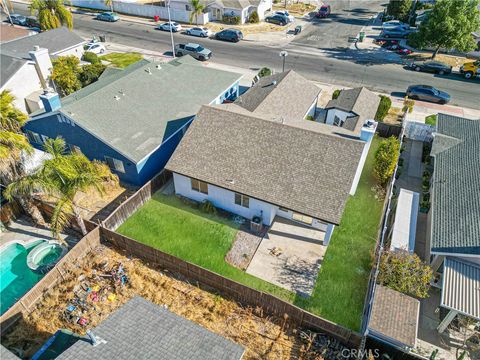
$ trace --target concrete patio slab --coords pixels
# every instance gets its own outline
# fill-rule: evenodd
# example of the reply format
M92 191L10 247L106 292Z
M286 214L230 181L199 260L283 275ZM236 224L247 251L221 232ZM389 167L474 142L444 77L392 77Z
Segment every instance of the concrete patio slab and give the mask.
M323 245L323 241L325 233L319 230L285 219L276 217L270 229L260 244L246 272L271 283L304 296L310 296L313 291L319 269L323 260L327 247Z
M419 141L411 140L411 148L409 154L408 168L407 170L408 176L419 178L423 177L422 176L422 168L423 170L422 162L423 142Z

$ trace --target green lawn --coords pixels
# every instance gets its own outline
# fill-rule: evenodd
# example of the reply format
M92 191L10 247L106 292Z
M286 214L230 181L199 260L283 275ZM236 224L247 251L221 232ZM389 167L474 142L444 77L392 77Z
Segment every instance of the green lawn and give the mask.
M131 52L129 53L112 53L105 55L101 56L100 59L111 62L112 65L119 68L124 68L142 59L144 57L139 53L135 52Z
M206 214L183 203L178 198L171 196L165 196L157 192L148 202L124 223L117 231L126 236L133 238L146 244L216 272L224 276L254 288L273 294L293 302L294 294L248 274L226 263L224 259L234 240L238 225L229 220L213 215Z
M237 230L237 225L228 220L201 212L173 197L167 197L158 193L120 227L118 232L156 248L194 263L249 286L271 293L332 321L336 322L354 330L359 328L372 260L372 255L376 240L383 202L375 198L371 187L376 183L372 176L373 156L380 139L374 138L355 196L349 198L340 226L336 227L320 270L313 296L309 299L298 297L289 292L250 275L226 263L224 257L230 248Z
M372 256L380 223L383 202L376 199L372 190L375 180L372 176L373 158L380 141L376 136L371 146L356 193L347 203L340 226L335 228L318 277L313 296L308 299L296 297L295 304L309 311L354 330L359 330L365 295L372 263Z

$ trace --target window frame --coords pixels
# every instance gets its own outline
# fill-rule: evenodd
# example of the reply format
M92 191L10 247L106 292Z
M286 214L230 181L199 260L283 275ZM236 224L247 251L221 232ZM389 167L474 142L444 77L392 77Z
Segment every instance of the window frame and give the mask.
M250 198L249 196L235 192L234 195L234 202L236 205L241 206L245 208L249 208ZM237 200L238 198L238 202Z
M123 161L109 156L104 156L106 162L110 169L116 171L120 173L126 173L125 168ZM111 162L109 161L110 159L111 161ZM121 166L116 166L119 165Z
M208 183L198 180L199 179L190 178L191 182L191 188L192 190L203 194L208 195Z

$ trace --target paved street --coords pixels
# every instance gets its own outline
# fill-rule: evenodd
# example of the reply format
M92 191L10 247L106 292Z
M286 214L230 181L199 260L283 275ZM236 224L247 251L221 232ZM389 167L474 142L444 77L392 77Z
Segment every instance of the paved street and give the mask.
M450 93L452 97L452 104L479 109L480 80L467 81L458 75L443 76L407 71L397 64L372 63L368 58L368 50L321 50L292 43L284 47L289 53L286 63L286 69L293 69L311 80L326 83L334 83L340 86L365 86L375 91L401 95L409 85L421 83L435 86ZM76 32L85 37L90 37L94 34L106 34L108 41L154 51L168 52L171 48L169 33L155 30L153 25L140 24L121 20L116 23L107 23L94 20L91 16L74 14L74 27ZM265 46L258 42L245 41L235 44L189 37L178 33L173 35L177 42L195 41L212 50L213 54L212 62L252 69L258 69L264 65L281 72L281 60L278 47ZM15 12L26 13L26 6L15 2ZM333 45L336 34L333 28L326 37ZM352 17L356 28L361 29L360 17ZM352 11L357 8L353 4L366 3L352 0L350 4ZM368 11L359 9L360 14ZM363 21L367 22L368 14ZM340 34L343 38L347 33ZM347 32L353 31L347 28Z

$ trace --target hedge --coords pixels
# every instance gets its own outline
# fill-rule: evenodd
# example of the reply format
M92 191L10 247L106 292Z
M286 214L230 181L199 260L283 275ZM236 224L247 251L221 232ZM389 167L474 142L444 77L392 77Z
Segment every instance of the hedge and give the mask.
M375 120L382 122L388 113L391 107L392 102L390 98L388 96L380 95L379 95L381 99L375 115Z

